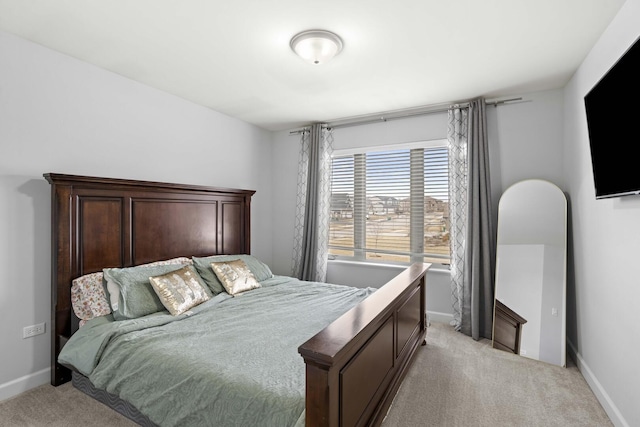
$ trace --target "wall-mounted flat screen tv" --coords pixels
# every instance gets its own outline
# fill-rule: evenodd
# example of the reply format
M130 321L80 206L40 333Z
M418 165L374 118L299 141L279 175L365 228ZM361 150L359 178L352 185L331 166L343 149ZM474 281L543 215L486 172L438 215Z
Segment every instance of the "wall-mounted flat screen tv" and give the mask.
M584 97L596 197L598 199L640 194L640 40L639 38Z

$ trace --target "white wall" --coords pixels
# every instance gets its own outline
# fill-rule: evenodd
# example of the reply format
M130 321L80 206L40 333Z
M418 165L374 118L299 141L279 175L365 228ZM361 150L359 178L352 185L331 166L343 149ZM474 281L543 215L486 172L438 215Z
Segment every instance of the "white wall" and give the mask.
M0 31L0 199L0 383L0 400L32 387L49 381L50 347L50 187L41 174L48 172L252 189L257 191L252 202L252 252L267 263L271 263L271 168L268 160L271 156L271 133L47 49ZM22 327L46 321L47 334L22 340Z
M562 166L563 108L563 90L551 90L549 91L521 94L522 101L495 107L487 107L488 123L491 154L498 168L491 164L492 185L499 188L503 191L520 180L531 178L545 179L562 188L564 183Z
M621 426L640 426L640 407L637 400L640 395L640 370L637 363L637 356L640 352L640 323L637 318L640 289L640 196L600 200L596 200L592 176L587 127L583 97L640 35L640 0L627 0L566 87L564 91L565 106L564 113L564 165L569 196L571 237L569 257L568 308L568 332L570 348L574 351L582 372L615 424ZM631 128L629 141L612 141L611 148L619 151L620 155L637 155L638 138L633 131L634 123L627 123ZM615 113L615 104L610 107Z
M499 197L508 186L522 179L539 178L548 180L562 187L562 125L563 97L561 89L513 96L523 98L523 102L495 107L489 107L487 111L488 131L490 142L491 170L493 200L496 220ZM274 199L273 210L273 251L272 266L276 274L290 274L295 213L297 164L300 137L286 132L274 133L272 154ZM334 149L339 149L383 145L447 138L447 113L437 113L428 115L336 129L334 133ZM365 266L354 264L330 262L327 275L331 282L359 286L380 286L398 272L398 268ZM450 280L448 274L442 271L429 271L427 278L427 309L433 314L432 319L441 320L452 314L451 303Z

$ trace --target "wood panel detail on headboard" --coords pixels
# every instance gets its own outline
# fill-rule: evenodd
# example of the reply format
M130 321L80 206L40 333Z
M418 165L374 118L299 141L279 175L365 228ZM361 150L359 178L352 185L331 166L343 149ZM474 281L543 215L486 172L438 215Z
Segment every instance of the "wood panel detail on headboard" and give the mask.
M182 256L202 256L216 254L250 254L250 202L254 191L222 188L47 173L43 175L51 185L52 249L52 304L51 329L52 339L51 384L58 385L70 380L70 371L57 363L57 357L63 344L78 327L78 320L72 312L70 295L71 281L80 276L110 267L123 267Z

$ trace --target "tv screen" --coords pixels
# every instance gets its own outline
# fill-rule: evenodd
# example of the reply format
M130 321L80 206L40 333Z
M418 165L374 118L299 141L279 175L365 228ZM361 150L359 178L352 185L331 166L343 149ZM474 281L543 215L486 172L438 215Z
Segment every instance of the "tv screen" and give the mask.
M601 79L584 98L588 126L588 130L595 189L596 199L629 195L640 194L640 39L638 39Z

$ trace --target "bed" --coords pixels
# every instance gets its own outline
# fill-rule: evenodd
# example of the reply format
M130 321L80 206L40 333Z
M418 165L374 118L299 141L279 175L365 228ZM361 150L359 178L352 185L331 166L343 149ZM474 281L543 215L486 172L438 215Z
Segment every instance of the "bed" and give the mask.
M420 344L424 344L426 333L425 304L425 274L430 264L414 264L377 291L306 282L271 274L267 265L258 265L266 270L259 287L234 298L222 292L176 317L164 311L122 322L113 321L108 317L89 320L82 328L72 308L71 281L107 268L120 269L176 258L199 259L222 255L243 256L248 265L261 263L250 255L251 198L254 191L47 173L45 177L51 185L52 217L52 270L51 381L54 386L73 380L74 385L143 425L166 424L146 404L176 408L190 400L193 418L180 418L182 423L197 425L206 419L219 425L231 425L251 419L232 419L233 415L252 405L265 412L262 424L322 426L380 425ZM223 351L208 359L221 360L226 369L213 368L224 376L207 379L205 357L188 361L189 370L171 365L172 361L153 362L164 372L176 372L194 389L194 393L172 392L169 383L154 383L146 387L161 394L139 401L135 391L123 392L135 381L115 380L117 387L99 378L109 370L107 361L125 371L125 377L134 375L137 368L127 374L126 359L148 360L155 344L173 354L207 341L224 343L224 347L197 347L201 354ZM62 349L74 333L73 341L87 340L96 352L121 353L99 363L77 366L58 360ZM265 390L278 390L278 395L257 391L263 397L244 400L245 390L253 388L261 374L255 358L265 353L270 354L269 371L259 383ZM206 394L236 396L219 406L203 398ZM152 344L158 335L170 335L171 349L166 343ZM207 330L223 330L228 336L210 339ZM209 390L207 384L227 382L222 390ZM316 302L297 312L305 298ZM110 336L105 342L90 341L100 335ZM111 329L127 329L121 337ZM190 334L175 329L185 324ZM295 302L283 299L283 295L294 296ZM94 376L92 365L102 366ZM106 346L107 341L127 344ZM267 319L281 321L267 326ZM318 301L326 297L328 302L321 306ZM311 312L311 307L325 307Z

